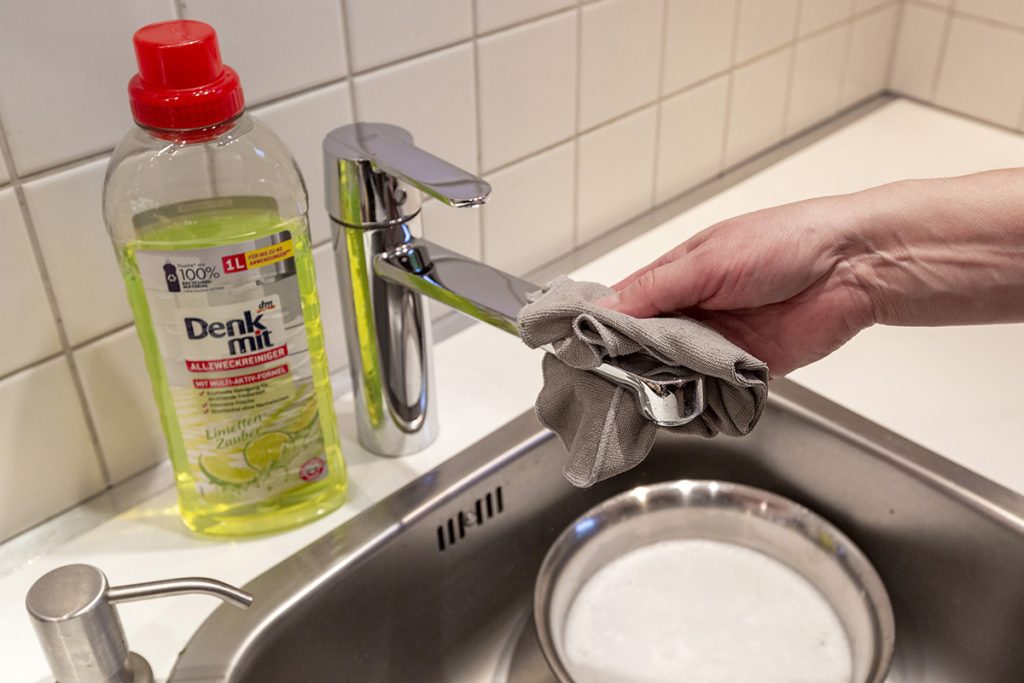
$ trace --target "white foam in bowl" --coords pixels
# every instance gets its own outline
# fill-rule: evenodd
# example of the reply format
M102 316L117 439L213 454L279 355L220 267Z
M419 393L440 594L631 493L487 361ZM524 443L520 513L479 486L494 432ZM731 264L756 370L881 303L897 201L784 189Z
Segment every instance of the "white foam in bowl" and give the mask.
M570 608L564 632L565 659L571 676L579 683L850 683L852 675L850 646L839 618L820 592L800 574L770 556L741 546L710 540L670 540L642 547L614 560L594 574L577 595Z

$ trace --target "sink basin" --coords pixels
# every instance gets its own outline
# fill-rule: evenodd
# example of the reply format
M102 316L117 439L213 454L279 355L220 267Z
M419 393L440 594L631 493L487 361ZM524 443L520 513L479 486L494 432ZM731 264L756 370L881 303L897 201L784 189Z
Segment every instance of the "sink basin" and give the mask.
M898 631L890 683L1018 683L1024 663L1024 499L792 383L777 380L765 416L749 438L708 440L661 433L649 459L635 470L586 490L573 489L559 474L565 450L527 413L263 574L246 586L257 599L247 612L221 607L204 623L179 658L170 681L299 681L406 682L477 681L548 683L554 680L538 650L531 612L534 578L549 544L571 520L601 500L639 484L682 478L727 480L768 489L810 507L845 531L874 563L891 596Z

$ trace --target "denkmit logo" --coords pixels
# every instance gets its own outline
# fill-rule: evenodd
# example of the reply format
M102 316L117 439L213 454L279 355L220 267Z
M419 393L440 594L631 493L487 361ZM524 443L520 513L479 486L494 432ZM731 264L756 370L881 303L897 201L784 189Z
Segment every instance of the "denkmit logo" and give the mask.
M270 348L274 344L271 340L271 331L261 323L262 313L253 316L251 312L246 310L241 318L235 318L222 322L210 322L198 317L185 317L184 322L187 335L189 340L200 340L208 337L228 339L228 351L230 355L250 353Z
M179 279L176 266L173 264L168 262L163 267L165 279L168 291L173 292L180 292L181 290Z

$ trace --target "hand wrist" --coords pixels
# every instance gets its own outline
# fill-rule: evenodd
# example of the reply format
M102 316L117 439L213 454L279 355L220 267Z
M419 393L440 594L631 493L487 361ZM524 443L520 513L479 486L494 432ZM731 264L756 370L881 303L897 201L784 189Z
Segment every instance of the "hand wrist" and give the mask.
M889 306L887 289L884 285L883 271L893 264L888 255L899 249L895 239L897 232L898 201L894 197L901 192L901 188L887 185L873 188L842 196L840 204L834 210L843 212L837 223L835 248L837 252L838 267L849 273L848 284L858 290L858 294L869 302L873 322L881 322L885 317L884 312Z

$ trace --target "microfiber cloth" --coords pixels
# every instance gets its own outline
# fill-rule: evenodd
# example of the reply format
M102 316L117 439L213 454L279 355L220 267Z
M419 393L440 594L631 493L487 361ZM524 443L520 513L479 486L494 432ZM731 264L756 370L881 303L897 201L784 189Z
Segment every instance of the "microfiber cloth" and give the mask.
M749 433L761 416L767 397L768 367L702 323L683 317L635 318L591 303L615 292L604 285L561 277L528 296L529 303L521 309L517 320L521 338L531 348L552 344L554 355L546 354L543 363L544 384L535 406L541 422L558 435L570 454L563 473L572 484L584 488L642 463L652 448L657 427L643 416L632 391L585 371L613 358L621 368L643 376L703 376L706 407L703 414L685 426L668 428L675 432L711 437L721 433L737 437Z

